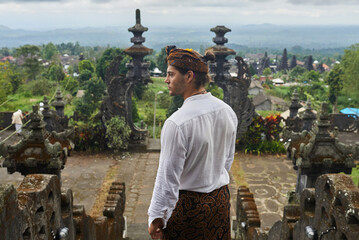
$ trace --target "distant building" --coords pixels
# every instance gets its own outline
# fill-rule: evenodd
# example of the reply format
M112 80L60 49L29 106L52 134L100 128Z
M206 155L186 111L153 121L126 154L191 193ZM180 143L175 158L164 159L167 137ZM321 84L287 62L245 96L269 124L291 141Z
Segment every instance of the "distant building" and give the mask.
M162 75L162 71L161 71L156 67L152 72L151 70L151 75L155 77L158 77Z
M288 107L288 105L285 100L284 100L280 98L268 95L266 93L262 92L261 92L253 98L253 102L256 111L267 111L272 110L283 111L287 109Z
M7 62L5 61L11 62L15 62L15 58L12 56L6 56L2 58L1 57L0 62Z
M248 90L248 94L251 95L257 95L262 92L263 92L263 88L260 81L256 80L252 80Z

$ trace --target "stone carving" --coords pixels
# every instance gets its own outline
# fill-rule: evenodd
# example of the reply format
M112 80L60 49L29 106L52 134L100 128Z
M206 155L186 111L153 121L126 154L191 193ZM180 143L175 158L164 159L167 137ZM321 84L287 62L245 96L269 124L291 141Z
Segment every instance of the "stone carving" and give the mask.
M302 130L311 131L313 127L314 120L318 119L317 118L316 114L312 111L311 104L311 102L309 98L308 99L306 103L306 106L305 111L303 115L303 125Z
M300 204L290 204L285 207L283 213L283 219L275 223L269 231L264 231L258 227L248 228L243 235L236 235L236 240L298 240L317 239L336 240L341 239L346 240L359 239L359 189L353 182L349 176L341 174L326 174L319 177L316 182L314 188L310 188L304 189L300 195ZM237 201L237 209L242 209L246 208L246 202L242 201ZM249 220L241 217L246 215L237 215L237 219L245 222ZM251 208L256 208L254 201Z
M357 115L353 114L332 114L330 119L331 123L331 129L334 129L334 127L338 127L338 130L344 132L353 132L359 129L359 119Z
M62 101L62 97L60 89L58 89L57 92L57 100L51 104L56 107L56 111L50 109L50 106L47 98L45 95L43 102L44 103L42 112L44 121L46 122L46 126L45 127L48 132L56 131L57 132L62 132L66 129L68 129L68 123L69 119L63 114L64 112L64 107L65 105L63 99Z
M320 175L327 173L336 173L343 172L347 174L351 173L353 166L355 168L354 159L359 156L355 156L356 150L356 146L349 146L338 142L338 140L331 136L328 130L330 126L329 120L328 107L327 103L323 103L320 118L318 125L318 131L311 138L308 143L301 143L299 156L296 161L296 165L298 166L298 173L300 180L297 186L296 192L299 193L305 188L313 187L316 180Z
M141 45L146 40L142 36L143 32L148 30L148 28L142 26L140 19L140 10L136 9L136 24L128 30L134 34L134 37L130 39L134 45L124 50L124 52L132 57L132 61L126 65L128 71L126 76L120 75L118 72L119 66L123 58L121 55L115 57L106 71L105 80L107 87L108 96L103 101L101 108L102 121L105 122L109 120L113 117L124 117L127 123L130 127L132 131L131 139L131 143L136 144L144 144L147 130L139 129L133 124L132 115L132 92L134 87L139 84L146 84L151 81L148 68L150 63L142 61L146 55L151 54L153 50Z
M237 137L239 137L246 131L252 120L255 113L254 106L248 97L248 90L251 80L249 68L242 58L238 56L236 57L238 69L238 73L236 78L232 78L229 73L230 64L226 59L227 56L235 54L235 51L223 45L229 41L223 36L231 30L223 26L218 26L210 30L216 34L212 41L217 44L206 51L213 51L216 57L215 61L209 63L210 74L216 84L223 89L224 96L223 100L233 108L238 118L238 126Z
M35 173L55 174L60 178L61 169L63 169L67 159L67 150L64 150L59 142L53 142L53 145L47 138L48 134L45 128L45 122L43 121L43 117L37 106L33 106L33 111L29 116L30 122L27 127L28 129L27 133L16 145L8 145L3 154L6 157L3 163L3 167L6 167L9 173L17 171L24 175Z
M64 117L64 113L65 101L64 103L60 88L58 88L56 92L56 96L55 99L56 99L51 105L55 107L57 113L60 117Z
M247 187L241 186L238 188L237 195L236 218L234 222L233 228L232 228L235 233L235 239L239 239L244 240L248 239L247 235L252 235L255 228L260 228L260 220L259 215L256 204L254 200L253 194L251 193Z
M65 235L67 240L83 239L96 240L119 240L123 239L124 222L123 213L125 201L125 183L113 182L103 212L103 216L95 217L91 217L85 213L83 206L73 206L73 195L71 190L62 188L59 179L53 175L33 174L35 175L27 175L16 191L12 185L0 185L0 235L2 240L25 239L33 240L38 239L59 239L60 232Z

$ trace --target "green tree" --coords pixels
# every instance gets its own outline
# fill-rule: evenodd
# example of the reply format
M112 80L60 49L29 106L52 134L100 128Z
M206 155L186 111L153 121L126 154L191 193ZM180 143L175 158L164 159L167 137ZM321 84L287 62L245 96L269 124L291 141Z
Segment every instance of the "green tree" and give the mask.
M127 70L126 65L131 59L131 57L130 57L124 53L122 49L118 48L107 48L97 62L96 65L96 74L103 79L105 79L105 75L106 71L110 64L116 56L121 55L123 59L122 60L119 69L119 74L126 74Z
M12 85L10 81L11 77L13 74L11 67L10 69L10 64L7 62L4 63L0 62L0 102L2 102L6 99L7 95L12 93Z
M16 49L16 56L24 58L24 62L23 66L27 75L29 79L30 80L34 80L38 74L41 70L41 63L37 60L40 55L40 48L34 45L25 45L21 47Z
M262 74L265 76L266 80L266 84L269 84L269 74L270 76L272 72L270 68L266 68L264 69Z
M349 49L344 50L344 55L341 62L342 68L344 72L343 85L343 91L352 98L354 98L358 99L359 85L359 69L358 65L359 61L359 44L357 44L350 46Z
M54 64L50 66L48 70L48 75L50 80L60 82L58 81L62 81L65 77L65 74L61 65L57 64Z
M8 92L9 88L6 87L1 90L5 90L5 92L6 94L15 93L24 81L24 77L16 66L15 64L12 64L7 61L2 63L0 61L0 80L11 84L11 92Z
M75 108L78 113L83 116L90 117L93 113L99 106L99 102L102 98L105 92L106 87L104 83L101 78L96 77L92 77L89 81L88 80L84 86L85 94L81 99L76 99L74 102Z
M212 95L222 100L223 100L224 95L223 93L223 89L219 87L219 86L214 83L212 83L206 88L207 92L211 92Z
M318 82L320 77L320 76L319 72L312 70L305 73L305 79L311 81Z
M49 42L51 43L49 43L43 47L42 55L44 59L48 60L52 60L54 56L55 58L59 53L56 47L53 43Z
M343 88L343 82L344 72L339 64L335 64L334 66L327 76L326 81L329 86L329 100L332 105L333 103L333 113L338 113L337 104L337 98L339 94Z
M81 86L83 86L87 81L91 79L93 75L92 72L86 69L82 71L78 77L78 80Z
M91 72L92 73L96 72L95 71L95 68L91 61L87 60L83 60L79 62L79 66L78 66L80 74L81 73L85 70L87 70Z
M166 58L167 56L165 48L162 48L160 52L158 54L156 60L156 64L158 67L160 71L162 71L163 74L166 74L167 70L167 65Z
M85 95L91 96L92 97L88 98L94 105L98 105L97 104L101 99L104 94L106 89L106 85L104 83L101 78L95 77L93 77L87 82L86 87L86 91Z
M289 74L290 78L294 79L298 79L299 76L301 76L306 72L308 71L303 67L298 65L296 66L290 70Z

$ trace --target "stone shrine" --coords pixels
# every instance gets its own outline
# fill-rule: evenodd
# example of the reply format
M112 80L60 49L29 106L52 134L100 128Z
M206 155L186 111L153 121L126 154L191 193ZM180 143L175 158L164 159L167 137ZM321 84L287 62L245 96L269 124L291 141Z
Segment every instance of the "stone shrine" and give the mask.
M297 185L296 193L301 193L304 188L309 188L313 187L316 180L320 175L330 173L338 173L343 172L347 174L351 173L353 166L355 168L354 159L358 158L356 148L359 148L359 145L355 146L346 145L341 143L335 138L330 135L329 130L330 125L329 120L328 107L327 103L323 103L320 118L318 125L318 130L310 139L308 143L301 143L300 146L299 155L295 165L298 166L298 177L299 181Z
M43 121L43 117L37 105L33 106L33 111L29 116L30 122L27 127L29 131L28 134L15 145L9 145L6 147L2 147L3 151L1 155L5 157L2 167L6 167L9 173L13 173L17 171L24 175L36 173L54 174L60 178L61 169L63 169L67 158L67 150L62 148L61 144L57 142L52 143L47 139L48 135L47 131L45 129L45 122Z

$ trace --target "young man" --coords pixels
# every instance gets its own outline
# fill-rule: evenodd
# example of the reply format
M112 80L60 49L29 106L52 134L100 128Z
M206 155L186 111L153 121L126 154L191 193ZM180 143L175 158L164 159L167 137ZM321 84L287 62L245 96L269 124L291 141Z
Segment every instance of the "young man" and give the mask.
M230 199L228 187L229 181L229 171L234 157L236 133L238 120L233 110L225 103L206 92L205 87L209 82L208 67L206 63L206 59L214 59L214 55L209 53L204 57L190 49L177 49L173 46L167 48L167 61L168 65L166 81L171 96L179 95L184 98L183 106L166 120L161 133L161 150L158 171L150 207L148 211L149 219L149 233L153 239L189 240L193 239L204 240L230 239Z

